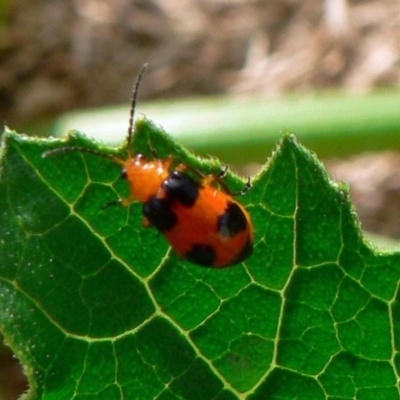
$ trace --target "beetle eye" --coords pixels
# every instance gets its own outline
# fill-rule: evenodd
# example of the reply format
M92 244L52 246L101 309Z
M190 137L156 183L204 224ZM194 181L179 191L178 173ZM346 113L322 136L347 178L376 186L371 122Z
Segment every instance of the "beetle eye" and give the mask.
M127 179L127 174L126 169L123 169L120 174L121 178L125 180Z

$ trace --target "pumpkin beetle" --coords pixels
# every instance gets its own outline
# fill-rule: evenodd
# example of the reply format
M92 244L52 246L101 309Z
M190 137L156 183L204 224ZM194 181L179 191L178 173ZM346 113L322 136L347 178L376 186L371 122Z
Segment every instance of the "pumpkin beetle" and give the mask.
M145 63L138 75L134 86L129 117L129 124L127 136L127 159L82 147L62 147L43 152L43 157L70 152L82 152L109 159L122 166L121 177L129 183L131 193L129 197L110 202L106 205L120 204L127 207L134 201L142 202L143 222L144 227L153 226L166 237L171 246L180 257L200 266L218 268L231 266L246 260L253 252L254 228L249 212L233 197L238 194L245 194L252 186L250 180L241 192L233 195L223 180L227 171L227 167L218 175L205 175L193 167L178 162L171 156L161 160L157 155L155 150L151 149L154 159L147 159L143 154L133 154L132 149L134 118L140 81L147 66Z

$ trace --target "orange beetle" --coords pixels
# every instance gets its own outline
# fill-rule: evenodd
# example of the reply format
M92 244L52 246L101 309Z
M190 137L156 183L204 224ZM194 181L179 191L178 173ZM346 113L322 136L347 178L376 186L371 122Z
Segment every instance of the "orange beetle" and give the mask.
M128 157L125 159L102 153L98 151L82 147L63 147L44 152L43 157L74 151L89 153L112 160L123 167L121 176L129 182L131 193L130 197L111 202L110 205L119 203L128 207L134 200L143 203L144 227L154 226L165 236L172 247L180 257L200 266L220 268L238 264L249 257L253 250L254 230L250 215L244 207L234 199L233 195L222 180L226 172L226 168L220 175L203 175L195 169L183 164L176 164L172 156L163 160L156 157L150 161L140 154L131 154L133 131L133 121L140 81L147 65L143 65L134 86L127 139ZM250 180L240 194L244 194L251 187Z

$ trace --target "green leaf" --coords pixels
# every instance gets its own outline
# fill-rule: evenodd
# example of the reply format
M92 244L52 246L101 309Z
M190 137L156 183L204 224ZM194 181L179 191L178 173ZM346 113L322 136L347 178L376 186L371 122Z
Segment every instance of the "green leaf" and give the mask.
M284 136L266 167L254 180L254 188L241 199L252 215L255 226L255 252L244 264L221 270L205 269L179 259L155 230L141 228L141 206L101 208L109 201L129 194L126 183L119 179L119 166L109 160L82 153L70 153L43 159L43 151L60 146L85 146L113 154L123 151L104 148L73 131L66 142L32 139L6 131L3 140L0 192L0 327L8 343L26 367L31 388L29 399L238 399L399 399L400 353L400 252L381 253L365 243L345 185L331 182L317 159L290 135ZM149 142L161 158L171 154L205 173L216 173L222 167L216 159L201 160L188 153L147 120L143 119L136 123L135 150L150 156ZM244 181L229 173L227 183L234 191L240 189Z

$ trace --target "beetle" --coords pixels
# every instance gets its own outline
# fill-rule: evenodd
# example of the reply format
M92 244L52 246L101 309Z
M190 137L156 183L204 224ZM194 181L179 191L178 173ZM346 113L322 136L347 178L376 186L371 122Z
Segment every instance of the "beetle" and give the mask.
M71 152L82 152L109 159L122 166L121 177L129 183L130 197L109 202L108 205L120 204L125 207L136 201L142 202L143 222L144 227L154 227L163 234L180 257L200 266L218 268L232 266L245 260L253 253L254 229L250 214L235 198L223 180L227 171L227 167L217 175L204 175L194 168L179 162L172 155L163 159L158 157L156 151L152 149L153 159L148 159L142 154L134 154L132 150L132 140L135 133L133 124L140 82L147 65L146 63L139 72L134 86L129 117L129 123L126 141L128 154L126 159L91 149L77 146L56 148L45 152L44 157ZM236 194L244 194L252 187L250 178L243 190Z

